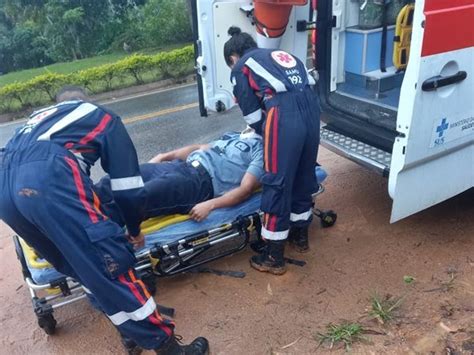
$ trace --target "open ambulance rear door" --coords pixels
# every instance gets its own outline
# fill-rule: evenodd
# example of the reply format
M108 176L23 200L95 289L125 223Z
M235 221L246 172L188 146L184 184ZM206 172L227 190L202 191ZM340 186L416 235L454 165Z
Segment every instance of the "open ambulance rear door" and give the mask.
M410 58L402 87L397 119L397 130L399 134L394 143L389 179L389 192L393 200L391 223L445 200L474 186L474 0L416 0Z
M230 77L231 72L224 59L223 52L224 43L231 37L227 34L229 26L239 26L243 32L247 32L255 37L256 31L252 18L253 1L247 0L192 0L194 7L193 11L196 46L197 50L196 57L196 68L199 76L201 116L208 110L220 112L229 109L235 105ZM293 7L285 33L282 38L280 48L293 54L305 62L307 57L308 47L308 32L304 30L300 32L296 31L297 21L309 21L309 1L307 5Z
M389 193L393 200L391 221L394 222L441 202L474 186L474 21L474 0L416 0L409 62L402 85L396 127L398 133L391 156L389 179ZM195 0L196 67L200 78L200 101L202 110L223 111L235 106L230 79L230 70L223 59L223 45L228 40L227 29L233 25L238 26L244 31L254 34L255 28L248 15L253 5L251 1L239 0ZM296 31L298 21L308 20L309 10L308 5L293 8L281 47L304 60L307 55L307 31ZM332 0L336 11L333 15L332 27L337 30L339 26L337 0Z

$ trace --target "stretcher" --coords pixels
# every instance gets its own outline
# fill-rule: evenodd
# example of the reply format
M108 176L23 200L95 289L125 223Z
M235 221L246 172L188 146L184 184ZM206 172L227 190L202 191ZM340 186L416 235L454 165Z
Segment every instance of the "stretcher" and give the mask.
M142 230L146 236L144 248L136 252L137 262L134 267L153 294L156 288L156 277L169 276L190 270L212 261L235 253L245 248L251 240L259 241L261 228L260 193L256 193L246 201L234 207L218 209L211 212L207 219L199 223L191 220L187 215L175 215L155 218L145 221L142 225ZM81 285L73 279L58 272L19 237L14 235L15 250L21 265L24 279L30 293L33 309L37 317L39 326L48 334L54 334L57 323L53 315L54 310L87 297ZM313 212L321 221L322 227L329 227L335 223L337 216L333 211L322 211L313 207ZM321 183L327 176L323 169L317 167L315 171L319 184L319 189L313 197L325 191ZM164 313L170 309L163 308Z

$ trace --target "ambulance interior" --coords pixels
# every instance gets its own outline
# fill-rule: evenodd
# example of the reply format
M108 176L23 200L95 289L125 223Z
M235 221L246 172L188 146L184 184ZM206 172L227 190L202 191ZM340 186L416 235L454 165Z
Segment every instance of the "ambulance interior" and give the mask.
M329 93L327 97L328 103L337 109L382 128L394 131L396 126L397 110L404 73L408 60L414 7L414 3L401 0L392 0L386 8L385 22L386 34L384 34L382 0L345 0L341 1L333 1L332 20L337 22L333 28L330 43L331 53L330 68L327 74Z

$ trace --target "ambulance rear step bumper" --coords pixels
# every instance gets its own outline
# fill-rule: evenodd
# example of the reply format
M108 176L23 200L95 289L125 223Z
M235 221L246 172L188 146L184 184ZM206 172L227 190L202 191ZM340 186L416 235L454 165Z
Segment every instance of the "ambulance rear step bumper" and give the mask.
M357 140L323 127L320 130L321 145L337 154L347 158L388 178L391 160L391 154L382 150Z

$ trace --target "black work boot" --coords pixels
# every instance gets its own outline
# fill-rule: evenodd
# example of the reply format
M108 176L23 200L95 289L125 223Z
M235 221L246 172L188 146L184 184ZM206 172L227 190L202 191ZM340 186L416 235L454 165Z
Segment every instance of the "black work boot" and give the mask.
M288 240L289 242L297 252L301 253L305 253L309 251L308 232L308 227L291 227L289 233Z
M196 338L193 342L188 345L180 345L181 340L181 336L172 335L159 349L155 349L156 354L163 355L203 355L208 354L209 350L209 344L207 339L203 337Z
M263 272L267 272L271 273L275 275L281 275L285 273L286 269L284 257L284 249L286 240L282 240L274 241L267 240L265 248L262 254L252 256L250 259L250 263L253 268L259 271Z
M121 336L121 340L124 347L128 355L139 355L142 353L143 349L136 344L133 340L127 337L123 336Z

